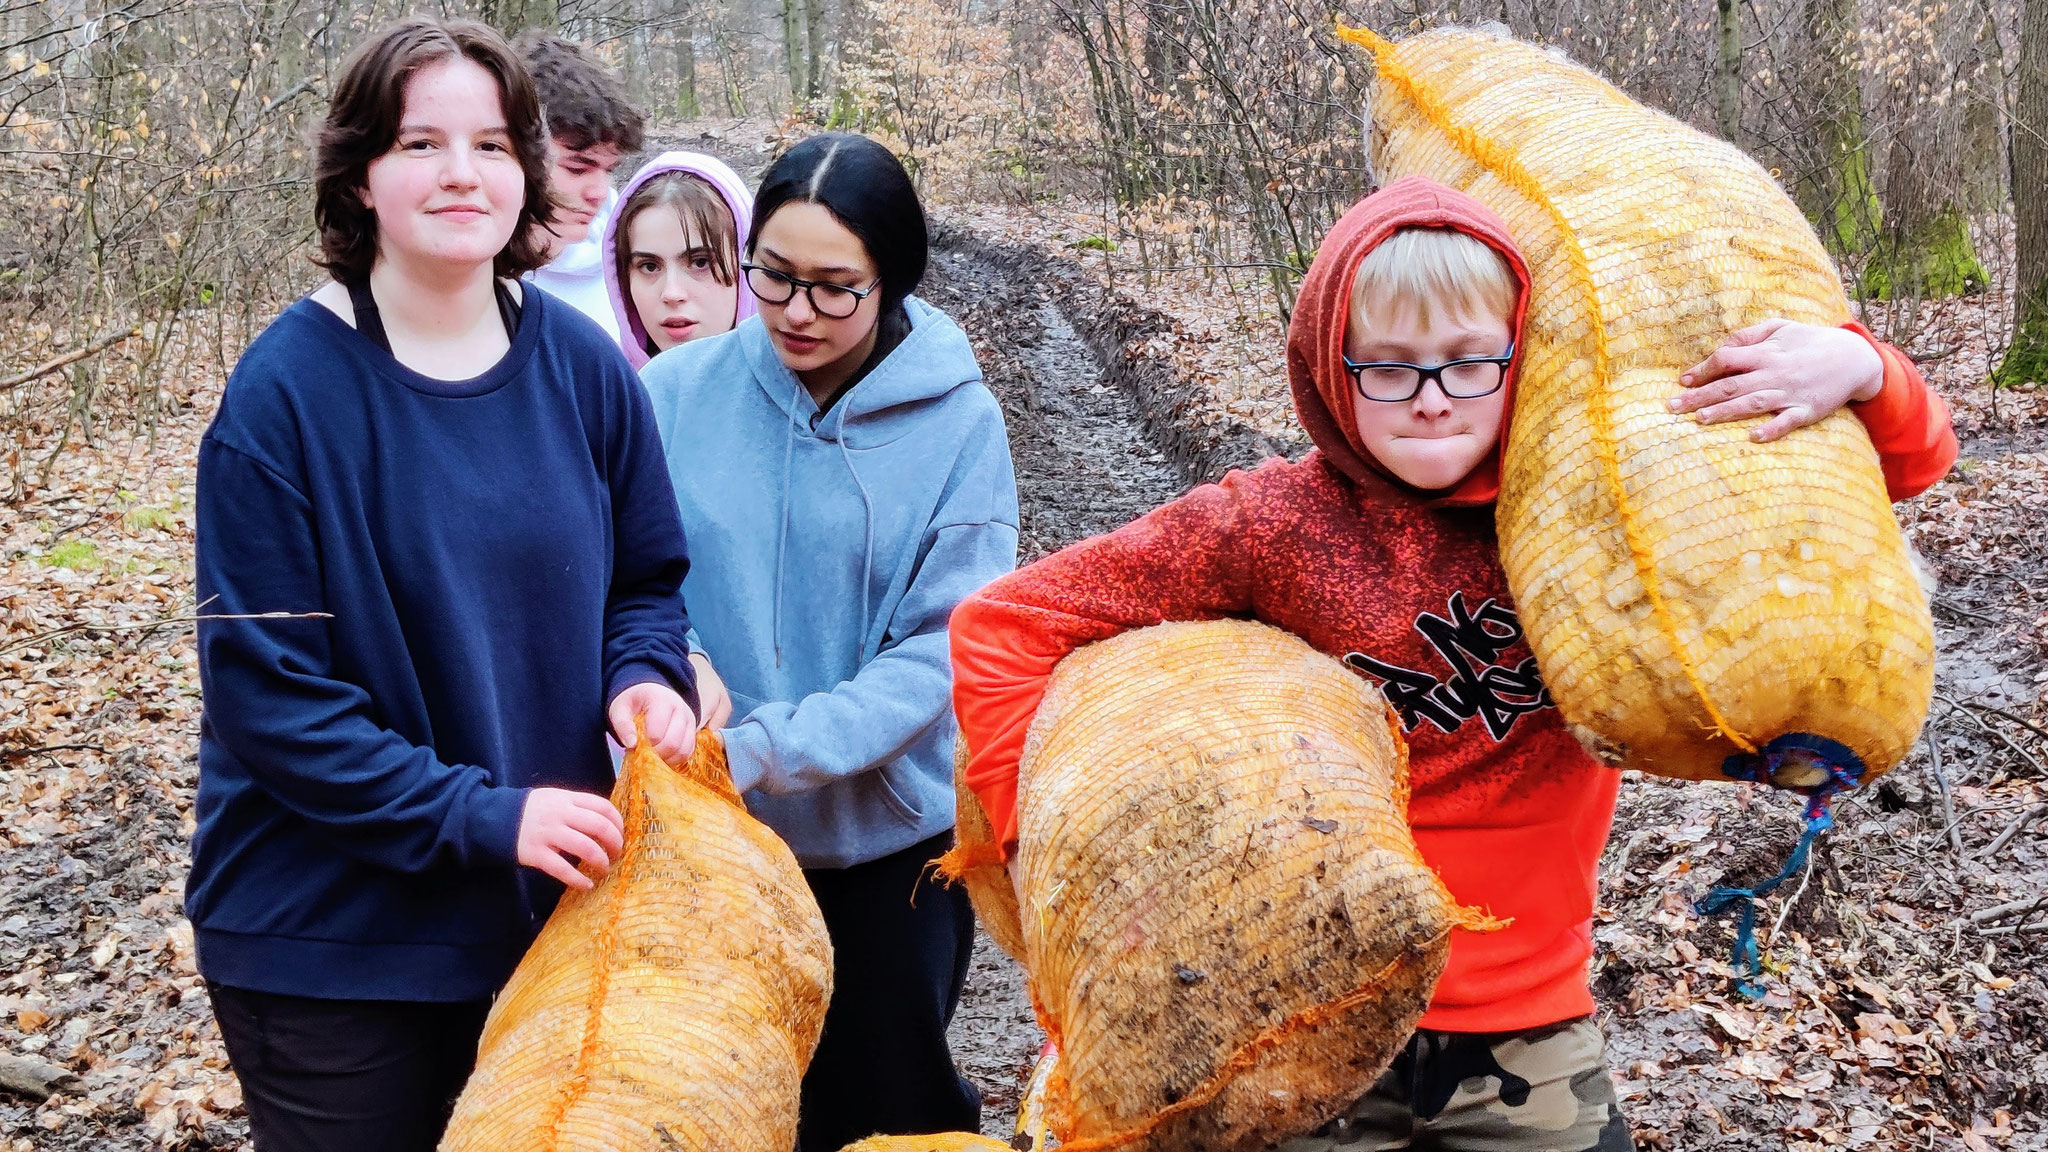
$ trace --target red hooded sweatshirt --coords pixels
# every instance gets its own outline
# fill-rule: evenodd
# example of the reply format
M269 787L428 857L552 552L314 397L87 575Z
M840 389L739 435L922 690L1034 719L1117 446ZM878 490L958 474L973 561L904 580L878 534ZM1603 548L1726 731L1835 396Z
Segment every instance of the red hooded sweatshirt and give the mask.
M1503 255L1522 287L1513 322L1520 331L1529 277L1504 223L1475 199L1419 178L1407 178L1361 201L1336 224L1306 276L1287 339L1288 366L1296 412L1318 449L1298 464L1276 459L1202 487L1114 532L1082 542L996 581L957 607L950 624L956 713L971 755L965 779L987 809L1005 848L1014 842L1016 782L1025 735L1056 663L1079 646L1166 621L1250 617L1292 632L1379 685L1400 715L1410 747L1411 819L1418 847L1458 900L1512 922L1494 934L1454 933L1447 968L1421 1027L1456 1032L1520 1031L1590 1014L1595 1007L1586 980L1598 859L1610 829L1620 777L1581 750L1548 697L1510 601L1492 519L1499 480L1499 450L1450 492L1420 493L1391 479L1359 444L1342 353L1355 271L1370 251L1400 227L1454 228L1478 238ZM1902 354L1880 345L1887 372L1881 395L1858 409L1879 449L1894 499L1915 493L1946 472L1956 450L1946 411Z

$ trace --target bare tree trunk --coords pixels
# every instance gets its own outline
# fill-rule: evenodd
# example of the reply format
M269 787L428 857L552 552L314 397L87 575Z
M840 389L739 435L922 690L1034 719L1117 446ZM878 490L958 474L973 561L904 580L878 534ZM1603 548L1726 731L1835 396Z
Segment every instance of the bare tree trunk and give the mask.
M824 0L804 0L804 18L808 52L805 93L806 99L815 100L822 96L827 46L825 4Z
M676 30L677 113L683 119L695 119L702 115L702 110L697 88L695 28L688 24Z
M2048 0L2026 0L2022 16L2017 100L2011 130L2012 184L2017 234L2016 323L2013 343L1993 378L1999 385L2048 380L2048 196L2042 191L2048 188Z
M1805 31L1814 56L1804 88L1819 147L1814 177L1801 187L1801 204L1831 249L1843 257L1866 253L1877 240L1883 215L1872 178L1868 143L1865 135L1859 81L1855 66L1858 20L1855 0L1806 0Z
M1741 104L1742 72L1740 11L1735 0L1718 0L1718 44L1717 125L1724 139L1741 145Z
M802 28L803 13L801 0L782 0L781 11L784 50L792 105L801 103L808 86L805 70L805 40Z
M1988 274L1976 256L1954 182L1943 179L1943 166L1933 141L1893 140L1887 165L1883 238L1865 268L1860 286L1867 298L1886 299L1961 295L1982 290L1988 283Z

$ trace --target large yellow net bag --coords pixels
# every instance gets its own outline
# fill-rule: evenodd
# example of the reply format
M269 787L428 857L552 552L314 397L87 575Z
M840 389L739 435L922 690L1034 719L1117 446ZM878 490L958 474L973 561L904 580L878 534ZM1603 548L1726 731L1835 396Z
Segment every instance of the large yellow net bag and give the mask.
M1847 411L1767 445L1748 441L1751 422L1706 426L1667 410L1682 370L1708 356L1732 330L1775 316L1829 326L1851 318L1839 277L1810 226L1768 173L1738 149L1637 104L1594 74L1533 46L1483 32L1443 29L1391 43L1367 31L1343 30L1377 57L1378 83L1372 102L1374 168L1382 181L1418 174L1470 193L1506 219L1534 277L1497 519L1509 584L1548 688L1581 741L1609 762L1685 779L1757 778L1814 790L1869 779L1898 763L1911 747L1930 704L1933 631L1869 438Z
M695 755L683 770L665 766L644 737L629 751L612 798L626 821L625 851L593 890L567 893L494 1005L481 1038L477 1068L457 1103L442 1152L616 1152L620 1149L788 1152L795 1142L800 1080L818 1041L831 986L831 950L823 918L788 847L746 812L732 786L720 740L700 732Z
M1319 1127L1360 1096L1410 1036L1440 976L1453 927L1487 927L1485 917L1459 907L1417 852L1407 820L1406 750L1391 712L1373 687L1292 635L1255 623L1229 620L1148 627L1079 650L1061 662L1030 730L1021 766L1016 860L1024 900L1015 929L1039 1019L1061 1054L1046 1097L1051 1125L1067 1151L1258 1149ZM963 823L955 864L986 847L987 826Z

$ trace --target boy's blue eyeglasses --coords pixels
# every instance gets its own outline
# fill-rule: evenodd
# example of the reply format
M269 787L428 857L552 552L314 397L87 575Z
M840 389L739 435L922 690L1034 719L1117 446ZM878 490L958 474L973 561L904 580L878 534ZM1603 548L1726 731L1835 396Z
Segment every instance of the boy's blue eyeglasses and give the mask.
M1461 358L1434 366L1426 366L1396 361L1353 362L1348 356L1342 359L1360 395L1369 400L1386 403L1407 403L1417 396L1426 382L1434 380L1447 398L1472 399L1489 395L1501 389L1515 350L1513 343L1501 356Z

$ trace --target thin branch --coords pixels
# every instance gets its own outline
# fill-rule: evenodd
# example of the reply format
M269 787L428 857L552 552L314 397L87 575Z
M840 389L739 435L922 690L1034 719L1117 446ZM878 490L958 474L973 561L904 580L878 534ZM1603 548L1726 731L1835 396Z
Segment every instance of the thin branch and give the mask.
M105 752L101 745L86 743L66 743L31 747L27 746L14 748L0 748L0 761L29 756L64 751L84 751Z
M137 324L125 330L102 338L84 347L59 356L38 366L4 379L0 379L0 392L9 391L21 385L91 356L123 342L139 333L141 327Z
M1985 859L1992 858L2001 850L2031 821L2048 812L2048 804L2038 804L2025 811L2003 830L1980 854L1980 858Z
M1992 727L1971 709L1944 695L1937 694L1935 698L1949 705L1952 711L1959 711L1966 715L1982 730L1997 739L2030 764L2039 776L2048 779L2048 767L2009 736ZM2038 731L2032 724L2025 724L2028 728Z
M1938 793L1949 842L1959 860L1966 854L1959 833L1951 794L1937 742L1930 723L1923 732L1927 743L1930 765L1938 787Z
M215 620L329 619L334 618L332 613L320 612L291 613L277 612L242 614L205 614L112 624L77 624L38 633L0 648L0 656L47 640L73 633L104 633L157 628L165 625Z

